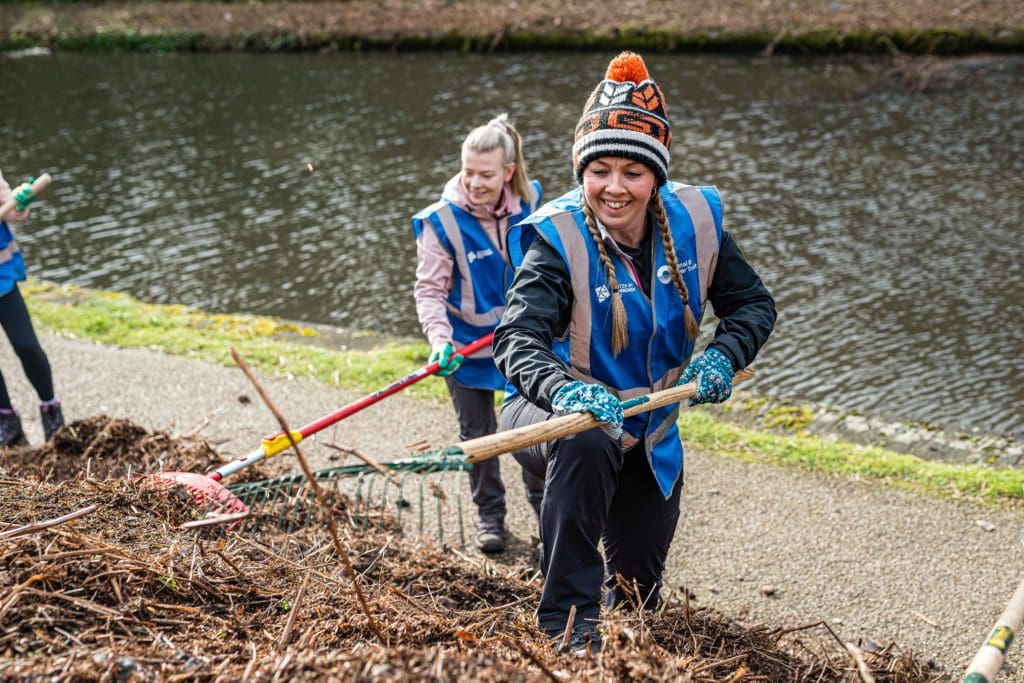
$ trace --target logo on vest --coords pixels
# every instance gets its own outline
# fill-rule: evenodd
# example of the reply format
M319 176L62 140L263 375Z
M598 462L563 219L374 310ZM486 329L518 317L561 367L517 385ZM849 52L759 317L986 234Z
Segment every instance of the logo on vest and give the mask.
M672 277L668 265L662 265L657 272L657 278L660 283L664 284L668 284L672 281Z
M608 286L603 284L595 287L594 292L598 303L602 303L609 299L612 293ZM630 282L620 282L618 288L620 294L629 294L634 292L637 290L636 285Z
M492 249L488 248L482 250L472 251L467 254L468 263L472 263L476 260L485 258L492 255L494 253Z

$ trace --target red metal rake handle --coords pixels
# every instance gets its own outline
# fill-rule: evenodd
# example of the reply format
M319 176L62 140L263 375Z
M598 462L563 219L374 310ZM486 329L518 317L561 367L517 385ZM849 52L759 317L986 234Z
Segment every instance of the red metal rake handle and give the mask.
M291 431L292 440L296 443L397 392L438 372L441 364L435 361L398 380L387 386L363 397L299 429ZM217 481L259 461L277 454L288 448L291 442L285 432L280 432L264 438L258 449L210 473L208 477ZM492 344L493 332L456 350L455 353L466 357Z

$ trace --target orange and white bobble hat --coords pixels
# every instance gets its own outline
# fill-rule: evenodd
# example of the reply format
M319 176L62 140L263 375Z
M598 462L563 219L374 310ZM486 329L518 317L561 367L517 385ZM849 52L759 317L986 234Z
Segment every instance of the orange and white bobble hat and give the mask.
M590 96L575 130L573 153L573 167L576 180L581 183L583 170L591 160L604 156L624 157L644 163L656 174L658 187L667 182L671 137L670 126L666 116L667 109L661 89L650 77L643 59L633 52L622 52L609 63L605 77L597 86Z

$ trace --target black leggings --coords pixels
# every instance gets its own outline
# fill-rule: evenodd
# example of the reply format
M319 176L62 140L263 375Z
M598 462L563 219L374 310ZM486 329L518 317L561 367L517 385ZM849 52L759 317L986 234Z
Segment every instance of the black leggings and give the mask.
M43 402L52 400L54 396L51 368L48 359L37 338L25 303L16 284L11 291L0 297L0 323L21 363L27 377ZM11 409L12 405L5 382L0 373L0 409Z

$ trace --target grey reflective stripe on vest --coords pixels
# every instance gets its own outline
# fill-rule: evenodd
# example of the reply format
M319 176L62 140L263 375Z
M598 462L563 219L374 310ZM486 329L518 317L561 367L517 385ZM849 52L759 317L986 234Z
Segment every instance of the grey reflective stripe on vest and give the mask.
M661 441L665 436L667 432L678 419L680 408L677 403L671 411L658 425L655 429L649 432L646 438L646 449L649 455L653 451L653 447Z
M589 354L592 326L591 321L589 261L587 246L572 214L568 212L561 212L550 218L560 238L568 263L575 302L572 312L569 334L571 340L569 365L583 375L590 375L590 359Z
M462 276L461 289L461 308L457 308L446 301L446 308L453 315L471 325L482 327L488 327L497 325L504 311L504 306L494 308L484 313L476 313L475 295L466 252L459 226L450 206L444 201L437 212L447 239L453 248L456 264Z
M697 187L685 185L677 188L674 193L689 213L694 227L697 255L701 310L704 311L708 291L714 272L719 247L717 233L711 208L707 200Z
M13 239L2 249L0 249L0 264L4 263L12 259L14 255L20 251L18 244Z

